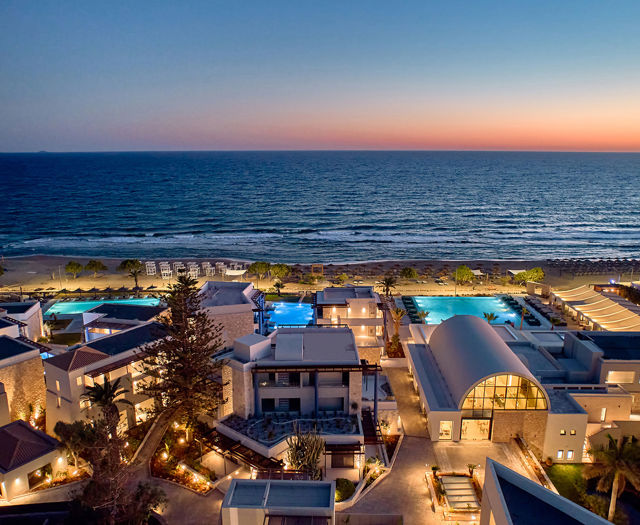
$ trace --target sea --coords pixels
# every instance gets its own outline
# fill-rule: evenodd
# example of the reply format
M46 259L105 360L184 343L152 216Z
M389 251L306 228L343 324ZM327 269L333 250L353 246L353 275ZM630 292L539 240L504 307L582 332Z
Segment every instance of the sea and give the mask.
M37 254L154 258L207 257L294 263L363 261L397 259L516 259L640 257L640 154L593 153L388 151L326 151L318 152L173 152L0 154L0 255L7 257Z

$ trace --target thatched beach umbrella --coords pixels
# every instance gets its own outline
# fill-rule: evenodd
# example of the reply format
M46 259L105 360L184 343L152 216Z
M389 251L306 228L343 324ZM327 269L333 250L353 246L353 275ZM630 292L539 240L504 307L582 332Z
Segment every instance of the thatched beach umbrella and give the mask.
M130 291L125 286L121 286L123 287L120 287L117 291L121 292L125 292Z
M84 292L84 290L80 288L78 288L72 292L75 293L79 293L79 294Z

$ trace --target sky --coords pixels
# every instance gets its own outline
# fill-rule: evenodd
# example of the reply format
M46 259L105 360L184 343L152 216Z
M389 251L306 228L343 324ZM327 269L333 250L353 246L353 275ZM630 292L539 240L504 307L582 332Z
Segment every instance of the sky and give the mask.
M188 1L45 1L3 0L0 4L0 151L248 150L341 149L640 151L640 1L568 0L366 1Z

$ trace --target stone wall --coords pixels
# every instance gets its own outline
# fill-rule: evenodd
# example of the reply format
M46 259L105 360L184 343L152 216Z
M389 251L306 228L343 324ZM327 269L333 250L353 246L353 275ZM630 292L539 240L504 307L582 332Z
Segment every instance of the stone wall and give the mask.
M362 372L349 372L349 405L347 409L349 413L357 413L360 411L362 400ZM353 409L352 406L353 403L357 403L357 409Z
M222 314L217 314L212 317L215 322L220 324L223 326L222 337L223 347L228 348L232 347L235 339L249 334L254 333L254 326L253 311L247 311L245 312Z
M46 409L46 391L44 377L44 371L41 358L38 356L1 369L0 370L0 381L4 386L8 399L11 422L18 419L28 419L30 414L29 405L31 404L34 410L39 408Z
M233 387L232 379L233 373L231 367L226 365L222 367L223 398L224 402L222 406L220 411L221 417L227 416L233 413L234 404Z
M520 436L524 438L537 455L541 455L543 448L546 429L547 416L547 412L543 410L538 411L518 410L495 410L493 413L493 423L491 440L495 442L506 442L515 437Z

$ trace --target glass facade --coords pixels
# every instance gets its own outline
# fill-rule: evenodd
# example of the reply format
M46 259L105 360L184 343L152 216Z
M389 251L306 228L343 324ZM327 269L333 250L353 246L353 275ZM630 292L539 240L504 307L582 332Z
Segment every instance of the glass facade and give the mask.
M539 387L529 380L516 375L505 374L491 377L480 383L469 392L462 405L462 417L491 418L493 410L547 410L547 402L544 394Z

